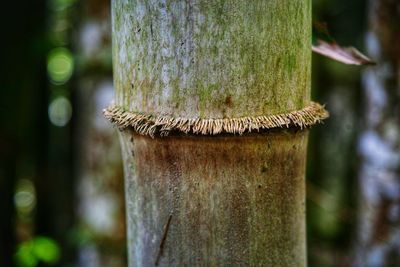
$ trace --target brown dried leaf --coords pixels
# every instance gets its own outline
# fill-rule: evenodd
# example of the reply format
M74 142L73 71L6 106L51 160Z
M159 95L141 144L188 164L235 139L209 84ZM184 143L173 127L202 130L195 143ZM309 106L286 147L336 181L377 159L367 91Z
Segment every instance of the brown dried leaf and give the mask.
M312 51L342 63L350 65L372 65L377 64L369 58L353 47L342 47L335 43L329 43L321 40L317 40L317 45L312 45Z

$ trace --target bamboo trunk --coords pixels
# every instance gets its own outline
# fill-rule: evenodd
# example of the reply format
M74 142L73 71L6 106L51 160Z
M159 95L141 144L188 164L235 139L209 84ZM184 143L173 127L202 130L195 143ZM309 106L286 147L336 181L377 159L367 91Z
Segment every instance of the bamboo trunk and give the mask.
M133 130L124 130L120 136L124 158L128 230L128 244L129 266L306 266L305 227L305 191L304 178L307 136L307 129L277 129L240 135L222 134L211 136L200 135L188 126L186 133L178 132L176 124L183 118L190 122L201 120L203 133L207 133L208 119L226 119L235 122L235 118L250 118L286 113L302 109L310 104L311 26L311 2L298 0L214 1L166 1L114 0L112 4L113 30L114 78L116 92L116 104L124 111L136 114L130 120L143 119L156 123L171 119L161 130L170 134L166 137L145 131L136 124ZM154 138L134 132L154 134Z

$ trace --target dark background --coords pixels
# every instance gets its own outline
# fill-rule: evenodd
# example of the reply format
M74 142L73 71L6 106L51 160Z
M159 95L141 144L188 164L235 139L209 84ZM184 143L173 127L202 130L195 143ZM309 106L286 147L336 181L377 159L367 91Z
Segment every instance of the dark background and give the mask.
M123 176L117 132L101 115L101 111L113 98L111 61L110 2L103 0L22 0L3 3L1 19L2 35L1 63L0 186L0 266L126 266ZM313 54L313 99L325 104L332 116L325 124L314 127L310 135L307 178L307 221L309 266L356 266L357 256L365 247L358 232L363 227L359 179L361 160L358 152L361 132L365 127L364 119L365 107L362 78L369 67L348 66ZM368 25L367 0L314 0L313 5L313 20L327 23L331 33L338 43L365 51L365 38ZM398 266L400 250L397 240L391 253L378 253L369 266ZM380 238L379 245L390 244L387 234ZM396 221L389 229L398 234L399 225Z

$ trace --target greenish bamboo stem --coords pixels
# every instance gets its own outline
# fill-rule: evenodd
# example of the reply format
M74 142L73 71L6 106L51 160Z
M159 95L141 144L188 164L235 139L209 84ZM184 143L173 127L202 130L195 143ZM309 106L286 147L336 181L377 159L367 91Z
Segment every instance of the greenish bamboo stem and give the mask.
M307 130L279 129L260 133L248 133L241 136L228 135L206 136L185 134L171 134L167 137L148 137L126 130L120 135L124 158L128 227L129 266L306 266L304 187L304 176L307 136ZM228 119L284 114L303 109L310 104L311 24L311 2L298 0L212 1L164 1L114 0L112 4L113 32L114 76L116 92L116 104L128 112L175 118Z

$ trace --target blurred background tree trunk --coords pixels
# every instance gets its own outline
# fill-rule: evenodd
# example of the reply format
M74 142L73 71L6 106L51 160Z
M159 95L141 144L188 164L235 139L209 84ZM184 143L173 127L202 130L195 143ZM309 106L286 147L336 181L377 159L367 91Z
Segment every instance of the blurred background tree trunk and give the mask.
M354 235L356 223L356 200L357 183L356 179L358 160L354 154L357 147L357 138L360 123L359 119L362 115L360 99L361 99L361 74L363 67L345 65L313 53L312 72L313 82L312 98L325 104L330 113L330 118L321 125L314 127L310 133L310 137L307 164L307 243L309 266L324 267L344 267L351 266L352 262L351 251L354 244ZM340 44L344 46L355 46L364 52L365 15L366 1L362 0L313 0L313 22L324 24L325 23L332 37Z
M359 151L361 159L359 174L359 215L357 229L358 237L355 249L356 255L355 265L368 267L385 266L400 266L400 131L400 2L395 0L369 0L369 29L366 36L366 43L369 55L377 62L377 66L368 68L364 73L363 79L364 95L364 114L363 118L364 128L359 139Z
M78 266L87 267L97 267L101 266L126 267L125 213L122 162L119 143L116 129L111 128L108 122L103 117L102 110L110 103L113 97L111 45L111 33L110 0L87 0L79 2L79 20L76 27L75 38L77 69L77 93L75 110L77 123L76 132L76 152L75 157L77 184L76 190L77 196L77 215L76 236L78 256L77 260Z
M128 130L121 134L125 173L128 224L129 266L151 266L157 264L164 266L237 266L241 265L284 266L306 266L305 229L305 192L304 175L308 131L278 129L266 133L246 134L242 136L197 136L173 134L163 138L136 135ZM172 3L156 1L124 1L114 0L112 5L113 29L114 82L116 91L116 103L128 111L176 117L203 118L239 117L277 114L301 109L310 103L311 35L311 1L241 1L235 2L215 1L211 4L205 1L179 1Z

